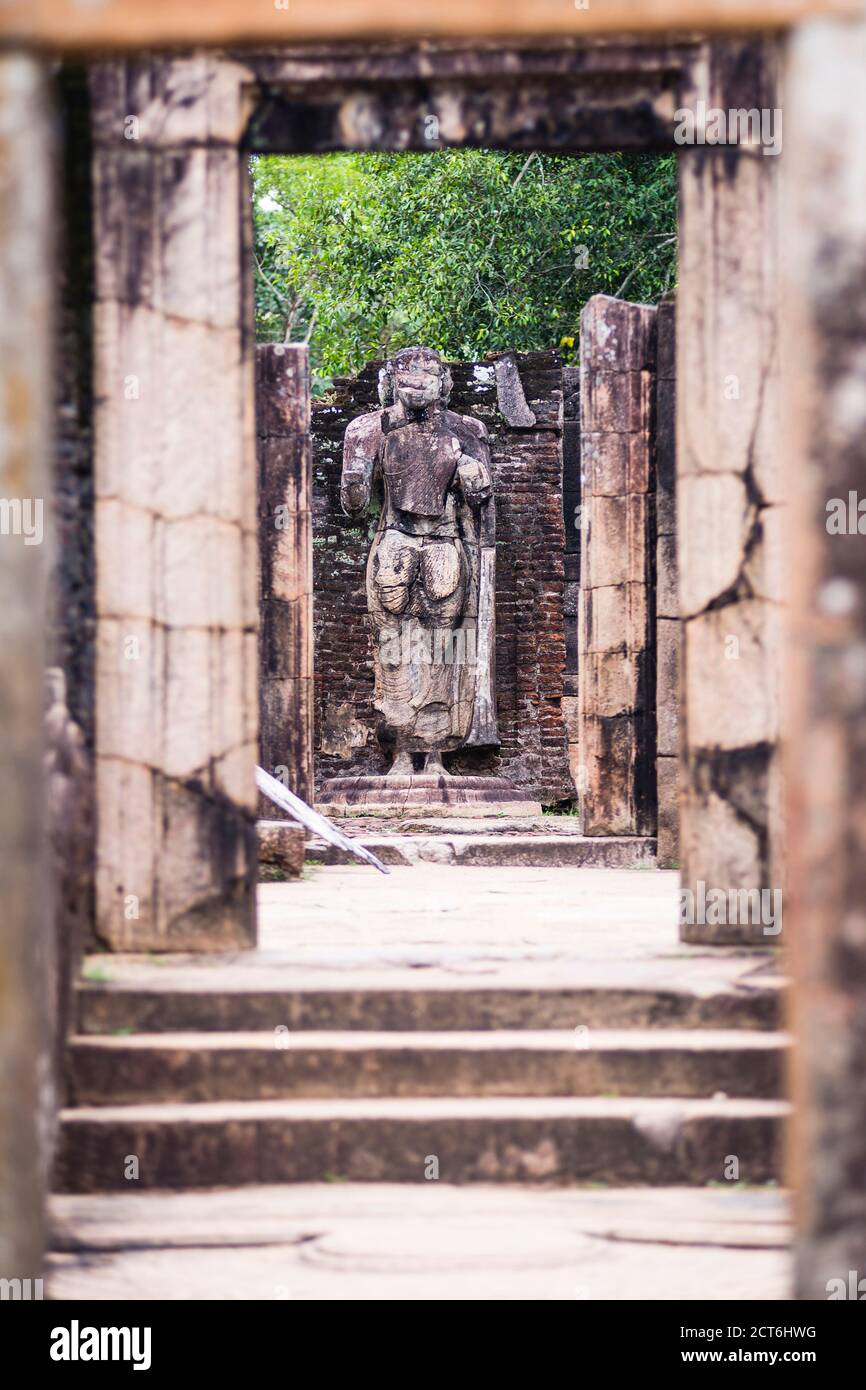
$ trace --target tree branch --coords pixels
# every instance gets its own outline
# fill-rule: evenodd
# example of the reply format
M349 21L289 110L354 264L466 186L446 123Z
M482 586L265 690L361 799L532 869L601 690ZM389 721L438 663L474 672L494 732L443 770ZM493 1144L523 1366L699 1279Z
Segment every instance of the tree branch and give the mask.
M284 306L288 306L288 301L286 297L273 283L264 271L257 256L254 251L253 256L256 268L264 281Z
M638 270L642 268L644 261L642 260L635 264L629 272L619 288L615 293L614 297L621 298L628 285Z
M303 340L304 344L309 344L316 321L317 315L317 308L314 307L312 315Z
M538 151L532 151L524 163L513 183L510 190L513 193L519 185L534 159L540 159ZM498 228L498 222L501 215L501 211L497 213L497 224L495 225L486 249L486 253L490 251L494 242Z

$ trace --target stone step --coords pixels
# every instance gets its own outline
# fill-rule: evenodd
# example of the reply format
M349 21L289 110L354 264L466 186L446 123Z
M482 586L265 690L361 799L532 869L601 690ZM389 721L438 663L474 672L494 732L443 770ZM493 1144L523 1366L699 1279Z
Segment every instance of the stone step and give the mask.
M70 1099L72 1104L88 1106L326 1097L591 1096L708 1097L717 1094L771 1098L780 1096L788 1038L785 1034L738 1031L598 1031L580 1027L575 1031L524 1031L421 1033L182 1033L120 1037L76 1037L70 1044Z
M354 837L384 864L404 866L426 863L497 867L585 867L623 869L655 866L656 840L646 837L586 837L574 834L500 834L490 833L410 835L368 833ZM306 845L306 862L313 864L352 864L352 855L314 837Z
M339 988L287 990L267 990L237 983L228 988L215 970L205 972L197 988L175 988L160 980L132 986L108 983L84 984L77 991L80 1034L110 1034L122 1028L131 1033L268 1031L282 1025L294 1031L442 1031L513 1030L661 1028L774 1030L780 1027L782 992L778 987L736 987L705 994L687 990L602 987L593 988L517 987L482 988L460 982L457 976L449 987Z
M701 1184L733 1177L754 1184L779 1179L783 1122L790 1109L784 1102L752 1099L684 1100L585 1098L482 1098L416 1099L292 1100L84 1108L62 1112L55 1182L57 1191L78 1192L203 1188L261 1183L341 1180L422 1183L438 1166L438 1178L448 1183L499 1182ZM137 1159L137 1176L130 1178L132 1158Z

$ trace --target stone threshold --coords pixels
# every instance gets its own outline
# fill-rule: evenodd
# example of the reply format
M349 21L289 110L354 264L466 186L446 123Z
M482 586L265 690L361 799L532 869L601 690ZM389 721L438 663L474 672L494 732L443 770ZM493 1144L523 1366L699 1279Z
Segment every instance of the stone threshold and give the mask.
M372 811L354 807L351 815L340 817L339 828L348 835L395 833L400 834L525 834L581 836L581 825L577 816L549 814L515 815L502 810L480 815L477 808L467 807L463 811L450 807L439 810L426 808L420 813Z
M655 867L656 840L648 837L588 837L577 835L510 832L500 834L471 832L442 834L361 833L355 837L384 864L408 866L424 863L498 867L518 866L545 867L644 868ZM305 858L308 864L346 864L351 862L350 855L317 839L311 839L306 846Z
M408 797L402 803L396 799L378 805L375 799L348 803L323 801L316 803L316 809L324 816L341 822L362 818L369 818L397 823L408 816L425 819L438 818L456 819L460 818L487 823L503 818L528 824L537 823L543 819L541 802L523 799L489 801L482 798L461 802L456 799L437 804L431 801L418 799L409 802Z

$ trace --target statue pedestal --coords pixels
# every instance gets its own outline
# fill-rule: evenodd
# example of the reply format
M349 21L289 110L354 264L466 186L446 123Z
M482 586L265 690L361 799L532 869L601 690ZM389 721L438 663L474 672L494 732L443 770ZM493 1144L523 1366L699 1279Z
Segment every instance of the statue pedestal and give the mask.
M468 815L479 817L487 815L541 816L540 802L527 799L523 793L506 780L487 776L466 776L417 773L413 775L383 776L365 775L331 778L324 784L317 807L322 814L333 817L365 813L391 816L423 812L424 816L447 815Z

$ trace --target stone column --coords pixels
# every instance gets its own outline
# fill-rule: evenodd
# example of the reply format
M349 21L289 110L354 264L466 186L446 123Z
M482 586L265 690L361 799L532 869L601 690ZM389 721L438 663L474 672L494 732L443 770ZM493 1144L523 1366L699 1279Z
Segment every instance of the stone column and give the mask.
M779 727L781 488L778 448L777 203L779 158L754 148L685 147L679 157L681 230L677 308L677 488L679 589L683 631L681 861L683 887L693 891L781 889ZM745 92L736 87L736 52L723 44L711 50L710 79L702 95L712 107L777 105L772 69L775 49L751 44ZM704 942L770 942L760 923L683 926L683 939Z
M304 344L260 344L256 351L257 377L256 388L259 471L259 515L261 607L261 646L260 733L261 765L308 803L313 803L313 607L310 408L308 352ZM275 811L269 803L267 813L271 818Z
M184 61L109 62L94 68L93 103L96 286L95 335L95 525L97 556L97 930L112 948L134 950L215 950L254 942L256 855L254 768L258 751L257 548L252 319L242 280L247 251L241 225L251 217L244 168L237 144L241 127L237 76L231 64L205 55Z
M579 652L579 776L584 834L645 835L655 831L655 688L650 617L652 516L649 494L652 483L651 434L656 310L598 294L588 301L581 316L581 402L582 526Z
M48 1007L51 974L49 909L44 839L43 736L42 728L47 558L50 519L49 422L52 401L51 338L52 236L52 140L48 88L40 62L9 51L0 57L0 287L0 610L0 861L4 880L0 921L0 1278L26 1280L42 1276L43 1204L54 1106L49 1083L52 1064L51 1022Z
M782 418L786 485L791 504L785 542L790 554L791 617L785 690L791 692L786 758L789 842L786 937L790 944L795 1052L790 1180L796 1191L796 1293L803 1299L866 1297L866 1218L866 653L866 102L862 83L866 62L866 25L823 22L804 27L792 41L786 78L785 227Z
M579 753L580 716L579 711L579 651L578 624L579 616L581 532L580 371L578 367L565 367L562 372L563 412L562 450L564 547L564 588L563 599L566 667L563 681L562 714L568 741L569 768L575 789L579 793L580 760Z
M667 300L658 307L655 421L655 486L656 554L655 613L656 617L657 831L657 861L660 868L674 868L679 864L679 676L681 633L676 563L675 304Z

